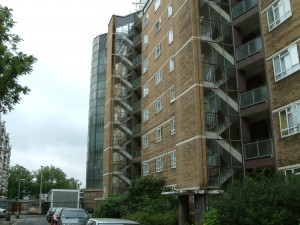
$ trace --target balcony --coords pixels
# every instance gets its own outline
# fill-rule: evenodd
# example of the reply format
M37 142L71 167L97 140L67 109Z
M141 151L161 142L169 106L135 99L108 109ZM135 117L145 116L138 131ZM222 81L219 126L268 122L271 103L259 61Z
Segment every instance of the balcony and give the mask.
M133 110L135 110L141 107L141 100L140 100L133 102Z
M244 93L240 95L240 106L241 108L245 108L259 103L267 101L268 97L267 86L262 86L262 87L254 89L250 91Z
M141 42L142 37L140 32L138 35L134 37L133 42L135 46L140 40Z
M249 143L244 145L245 156L245 160L258 159L258 158L267 157L273 156L273 148L272 139L268 139L266 140Z
M239 61L240 61L247 58L256 53L261 51L262 49L262 42L261 37L259 37L241 46L236 49L236 60Z
M141 62L142 56L142 54L139 54L138 56L133 59L133 65L136 65Z
M141 124L139 123L140 124L133 125L132 129L132 133L135 134L137 134L141 132Z
M141 83L141 77L137 77L139 78L134 79L132 85L133 83L133 87L136 87L140 85Z
M232 18L234 19L248 11L257 5L257 0L244 0L233 6L232 11Z

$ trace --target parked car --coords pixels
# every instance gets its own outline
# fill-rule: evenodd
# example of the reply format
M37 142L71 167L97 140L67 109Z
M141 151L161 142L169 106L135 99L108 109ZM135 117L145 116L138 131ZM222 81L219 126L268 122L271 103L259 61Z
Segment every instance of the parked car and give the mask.
M5 209L0 208L0 218L5 218L7 210Z
M48 222L51 222L51 218L56 208L49 208L48 212L47 210L46 218Z
M76 225L86 225L88 220L90 219L89 215L85 209L75 208L62 208L59 214L54 213L52 219L53 225L56 222L57 225L71 225L69 224Z
M87 225L104 225L102 224L109 225L140 225L140 224L134 221L125 219L113 218L90 218L87 223Z
M59 207L55 208L55 209L51 217L50 221L51 225L58 225L58 218L63 209L65 209L65 207Z

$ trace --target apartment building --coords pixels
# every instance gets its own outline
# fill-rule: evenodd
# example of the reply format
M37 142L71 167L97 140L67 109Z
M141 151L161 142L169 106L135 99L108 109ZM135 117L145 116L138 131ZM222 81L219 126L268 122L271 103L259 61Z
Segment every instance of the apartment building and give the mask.
M10 164L11 147L10 145L9 138L9 134L6 132L5 121L2 120L0 115L0 199L6 197L8 181L8 172Z
M269 0L265 1L261 1L261 8L262 28L266 50L265 53L267 68L268 80L271 96L273 126L275 147L277 156L277 169L288 174L292 173L300 175L300 154L299 152L300 144L300 76L299 51L300 47L300 5L297 0L288 0L272 1Z
M282 170L288 173L299 173L300 161L298 152L300 127L299 80L297 76L299 69L299 4L294 0L246 0L242 1L234 0L147 0L138 12L125 16L112 16L108 27L107 42L106 80L103 161L103 197L125 191L135 177L151 175L165 177L171 191L163 194L174 194L178 196L180 212L179 223L184 225L189 219L190 203L194 203L193 208L196 221L201 221L202 212L207 206L207 199L222 190L234 179L242 179L254 169L265 168Z

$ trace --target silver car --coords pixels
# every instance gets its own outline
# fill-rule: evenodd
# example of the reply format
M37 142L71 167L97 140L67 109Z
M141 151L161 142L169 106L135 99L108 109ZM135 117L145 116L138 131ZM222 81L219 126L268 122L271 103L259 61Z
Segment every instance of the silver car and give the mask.
M4 209L0 208L0 218L5 218L6 214L6 209Z
M125 219L113 218L91 218L90 220L89 218L87 225L140 225L140 224L134 221Z

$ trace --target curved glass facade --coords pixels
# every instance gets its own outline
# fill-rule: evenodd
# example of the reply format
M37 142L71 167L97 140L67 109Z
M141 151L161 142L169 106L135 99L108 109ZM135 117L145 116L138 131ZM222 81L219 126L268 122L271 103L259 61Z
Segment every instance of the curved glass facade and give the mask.
M103 188L103 154L104 132L105 97L106 68L106 54L107 50L106 48L107 34L103 34L96 37L93 41L92 63L91 68L90 86L89 109L88 134L88 147L87 156L86 179L86 188Z

